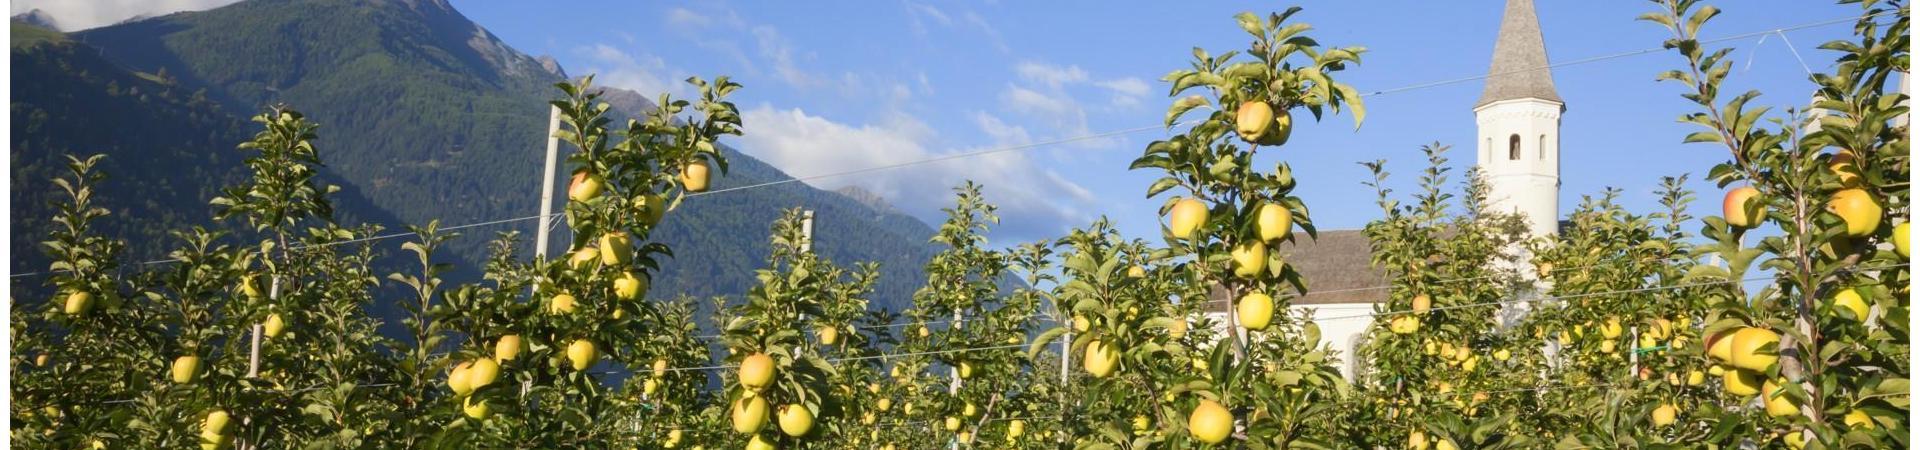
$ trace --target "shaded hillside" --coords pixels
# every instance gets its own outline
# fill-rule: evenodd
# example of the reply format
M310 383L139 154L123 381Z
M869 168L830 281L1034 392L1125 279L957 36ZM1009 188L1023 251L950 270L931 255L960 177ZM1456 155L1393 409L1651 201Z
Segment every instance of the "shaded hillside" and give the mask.
M510 48L441 1L305 0L255 0L207 11L176 14L71 34L69 39L98 49L89 64L105 64L126 75L165 84L181 104L201 108L155 111L151 117L117 117L125 108L101 107L107 99L77 99L65 109L43 105L42 122L113 120L173 131L220 129L191 136L90 134L83 128L57 128L15 117L17 149L38 154L96 148L114 160L135 160L145 148L164 147L175 161L150 167L184 168L199 172L151 174L107 168L121 181L180 175L161 184L163 195L141 197L149 206L126 214L154 230L204 219L214 188L230 179L241 154L231 149L253 129L239 120L276 103L292 105L319 125L326 177L363 201L342 200L340 213L401 230L403 224L439 219L447 226L537 214L547 106L564 72L554 63L530 57ZM657 295L742 294L765 257L768 227L781 209L803 205L818 210L817 251L837 262L880 261L885 272L875 305L898 310L921 281L920 267L931 254L929 227L907 216L873 209L840 195L794 182L692 199L656 235L679 253L656 281ZM466 230L449 255L460 267L475 268L485 241L499 231L520 230L531 248L532 220ZM716 181L716 189L788 179L786 174L729 148L734 173ZM109 72L71 62L49 62L41 72L15 74L16 112L25 86ZM112 91L104 79L85 86L37 86L49 96ZM617 92L608 99L630 114L649 105L642 96ZM32 261L14 260L14 270L45 266L34 251ZM45 214L16 211L16 220L45 220ZM130 258L154 258L158 251L136 248ZM16 205L23 182L23 166L16 164ZM208 121L197 126L170 122L190 119ZM46 58L60 60L82 57L64 53Z

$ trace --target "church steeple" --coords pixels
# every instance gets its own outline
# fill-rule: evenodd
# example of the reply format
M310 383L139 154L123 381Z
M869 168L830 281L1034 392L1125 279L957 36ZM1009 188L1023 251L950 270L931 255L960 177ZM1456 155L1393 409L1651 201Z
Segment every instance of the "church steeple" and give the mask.
M1483 94L1476 107L1499 101L1532 98L1559 103L1564 103L1557 94L1548 65L1545 46L1532 0L1507 0Z

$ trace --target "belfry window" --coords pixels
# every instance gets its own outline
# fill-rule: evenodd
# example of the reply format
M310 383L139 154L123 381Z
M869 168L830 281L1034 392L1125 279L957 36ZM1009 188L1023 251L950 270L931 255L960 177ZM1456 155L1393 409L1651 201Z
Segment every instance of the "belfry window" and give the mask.
M1547 136L1543 134L1539 136L1539 148L1538 152L1540 160L1545 160L1547 157L1547 140L1546 142Z
M1510 160L1521 160L1521 138L1516 134L1510 135L1509 144L1509 154Z

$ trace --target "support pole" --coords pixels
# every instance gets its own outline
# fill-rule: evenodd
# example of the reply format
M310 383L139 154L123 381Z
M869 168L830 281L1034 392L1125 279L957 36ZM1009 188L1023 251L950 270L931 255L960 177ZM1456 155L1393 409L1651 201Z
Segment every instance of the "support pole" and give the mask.
M559 139L555 135L560 125L560 112L557 106L551 106L547 139L544 175L541 187L540 212L536 237L535 259L540 260L546 257L551 226L553 206L554 186L556 180L557 158L559 147Z
M813 223L814 211L805 209L802 213L802 239L800 245L800 251L807 254L811 254L811 247L813 236ZM801 347L795 347L792 352L796 358L800 356ZM805 313L799 313L800 323L804 324L807 318Z
M252 326L248 374L246 378L257 378L259 370L263 335L263 324L256 323ZM270 293L270 303L277 303L280 290L280 278L276 276L271 280Z

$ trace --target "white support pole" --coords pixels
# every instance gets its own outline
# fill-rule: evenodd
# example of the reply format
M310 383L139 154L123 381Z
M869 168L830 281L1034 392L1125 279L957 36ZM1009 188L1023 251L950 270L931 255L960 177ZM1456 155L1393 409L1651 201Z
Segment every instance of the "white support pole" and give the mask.
M811 253L811 247L813 236L813 223L814 211L805 209L802 213L802 238L799 250L803 253ZM800 322L804 324L806 320L806 313L799 313ZM800 347L794 347L793 352L796 358L800 356Z
M540 215L536 236L535 260L544 259L547 255L548 244L552 218L554 190L554 185L556 180L557 158L559 147L559 139L555 135L559 129L560 123L560 112L557 106L551 106L547 139L545 164L543 181L541 186Z
M249 362L249 366L247 378L257 378L260 364L262 342L263 338L263 324L256 323L252 327ZM276 276L271 280L270 293L270 303L277 303L280 290L280 278Z

